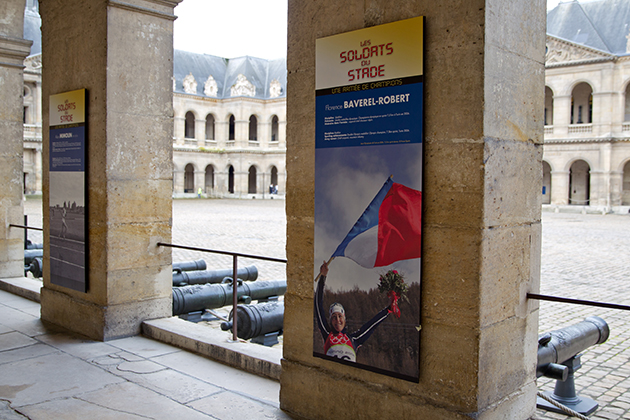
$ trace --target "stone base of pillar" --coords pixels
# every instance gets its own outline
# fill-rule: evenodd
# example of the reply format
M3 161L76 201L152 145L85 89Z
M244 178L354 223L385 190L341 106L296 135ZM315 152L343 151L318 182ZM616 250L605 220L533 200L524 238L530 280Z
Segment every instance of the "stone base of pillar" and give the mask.
M152 299L116 305L101 306L89 301L79 300L77 296L73 296L43 287L41 291L41 320L57 325L62 325L66 328L95 340L105 341L118 338L139 335L141 331L141 325L144 320L162 318L172 313L172 297Z
M330 381L334 374L315 367L310 367L282 359L282 384L292 384L281 388L280 395L281 408L293 415L310 419L355 418L359 406L362 413L371 413L370 418L414 418L466 420L474 419L507 419L526 418L525 412L533 415L534 403L531 396L536 394L536 383L532 381L521 389L498 402L477 412L451 411L440 406L437 402L433 404L424 398L396 393L391 389L381 386L376 388L373 384L357 380L349 384L347 375L340 381ZM315 387L319 392L312 392ZM383 402L388 399L391 403Z

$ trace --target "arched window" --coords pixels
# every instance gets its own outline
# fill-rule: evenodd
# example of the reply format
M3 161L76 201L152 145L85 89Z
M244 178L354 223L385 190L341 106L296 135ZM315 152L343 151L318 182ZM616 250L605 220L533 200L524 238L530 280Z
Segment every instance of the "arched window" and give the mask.
M624 165L622 183L622 205L630 205L630 161Z
M249 169L248 178L248 193L253 194L257 193L256 185L257 171L255 166L251 166Z
M185 168L184 179L184 192L187 193L194 193L195 191L194 178L194 168L192 164L187 164Z
M271 184L275 186L278 185L278 171L276 167L274 166L272 166L271 171Z
M278 118L275 114L272 118L271 123L271 141L278 141Z
M547 162L543 161L543 175L542 198L542 204L551 204L551 167Z
M258 126L257 119L255 115L251 115L249 119L249 140L252 141L256 141L257 139L257 130Z
M229 167L228 174L228 192L233 194L234 192L234 176L235 176L234 172L234 168L231 164Z
M213 115L209 113L206 117L206 125L205 129L206 137L207 140L215 140L215 119Z
M214 188L214 168L212 165L208 165L205 170L205 192L207 193L211 192Z
M630 83L629 83L625 91L625 100L624 121L629 123L630 119Z
M590 195L590 166L584 160L578 160L572 164L570 169L569 192L569 204L576 205L589 205Z
M584 82L579 84L573 89L571 101L571 124L588 124L592 123L592 89L590 85Z
M193 113L189 111L185 115L185 138L194 139L195 137L195 118Z
M544 125L553 125L553 91L549 87L545 87L545 94Z
M229 120L229 133L228 140L235 140L235 117L232 115L230 115Z

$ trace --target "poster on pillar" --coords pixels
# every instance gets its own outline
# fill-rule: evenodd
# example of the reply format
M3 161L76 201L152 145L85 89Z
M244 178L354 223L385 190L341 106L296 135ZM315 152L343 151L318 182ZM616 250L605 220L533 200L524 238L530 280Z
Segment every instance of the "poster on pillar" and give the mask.
M50 280L52 284L66 287L86 293L88 284L87 279L88 268L87 227L86 163L87 153L86 120L86 108L87 90L82 89L50 96L49 103L49 212Z
M316 99L314 285L313 356L414 382L419 381L422 184L423 140L423 42L424 16L316 39Z

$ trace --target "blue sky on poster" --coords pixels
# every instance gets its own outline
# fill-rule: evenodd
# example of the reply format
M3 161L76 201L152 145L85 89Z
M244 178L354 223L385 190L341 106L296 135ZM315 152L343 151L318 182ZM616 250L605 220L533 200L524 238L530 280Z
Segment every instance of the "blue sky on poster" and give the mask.
M390 175L393 175L393 181L421 191L422 179L422 167L416 163L422 161L421 144L403 144L392 146L372 146L316 149L316 170L315 201L316 205L315 224L315 246L314 277L323 260L328 260ZM368 290L377 286L379 274L386 271L389 267L366 269L347 258L337 258L330 264L330 274L326 285L333 290L350 290L355 286L362 290ZM392 267L406 273L408 281L418 281L420 274L419 259L393 263Z

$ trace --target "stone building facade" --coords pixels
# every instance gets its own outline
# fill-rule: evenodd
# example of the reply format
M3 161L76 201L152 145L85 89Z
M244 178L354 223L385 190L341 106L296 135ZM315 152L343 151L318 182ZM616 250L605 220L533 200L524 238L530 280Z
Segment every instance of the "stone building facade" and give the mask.
M626 213L630 208L630 51L629 31L630 0L602 0L583 4L575 1L561 3L547 14L547 36L542 204L554 207L569 205ZM174 176L173 189L175 196L196 195L200 187L204 196L248 198L268 196L271 184L277 187L280 196L286 191L286 59L266 60L250 57L227 59L209 55L174 51L173 100L174 114L173 165ZM30 56L25 60L24 113L24 184L26 193L42 192L41 178L41 43L38 29L41 23L35 0L28 0L25 16L25 38L34 41Z
M554 206L587 206L606 212L610 211L627 213L630 205L630 32L630 0L602 0L583 4L576 1L561 3L547 14L547 30L544 148L543 161L543 204Z
M286 169L285 165L286 143L286 59L268 60L251 57L243 57L230 59L175 50L173 64L173 98L174 120L173 157L173 193L175 197L196 196L200 187L205 197L268 198L272 190L275 196L283 196L286 189ZM26 194L39 194L42 190L42 139L41 34L39 30L41 24L37 0L28 0L25 15L25 38L34 41L30 56L25 60L24 79L24 189Z
M250 57L227 59L209 55L175 51L174 60L174 92L173 96L174 118L174 195L197 194L199 187L206 196L221 197L269 197L272 184L277 193L283 195L286 187L285 163L286 147L286 59L266 60Z

